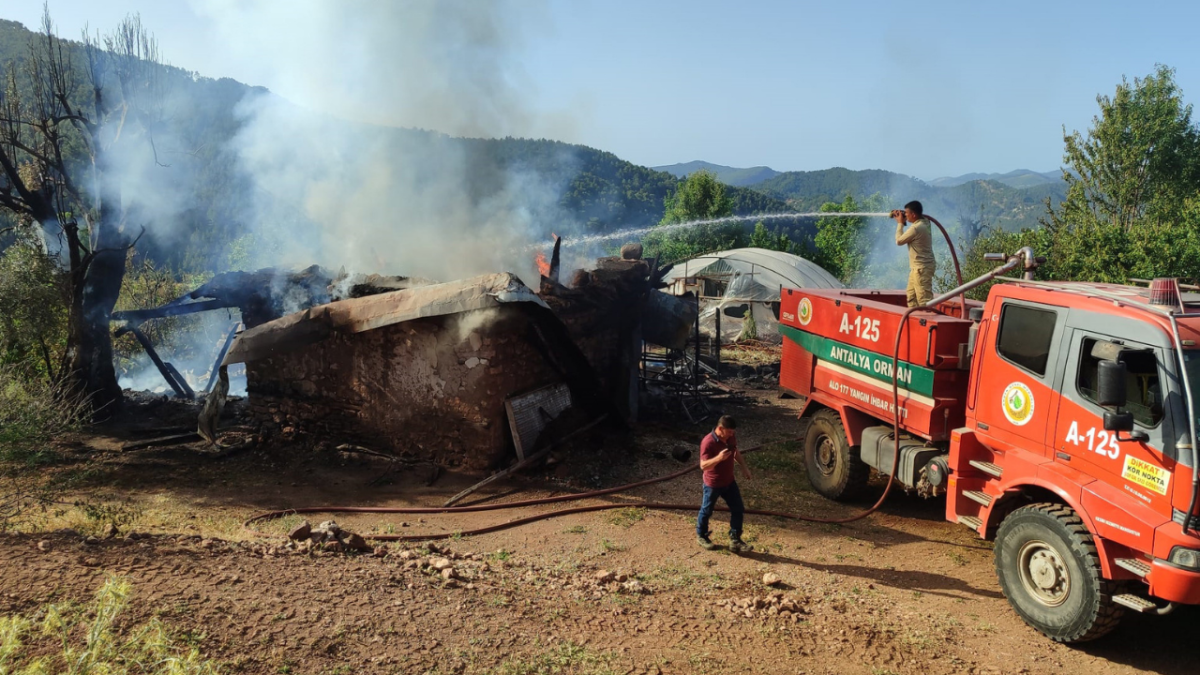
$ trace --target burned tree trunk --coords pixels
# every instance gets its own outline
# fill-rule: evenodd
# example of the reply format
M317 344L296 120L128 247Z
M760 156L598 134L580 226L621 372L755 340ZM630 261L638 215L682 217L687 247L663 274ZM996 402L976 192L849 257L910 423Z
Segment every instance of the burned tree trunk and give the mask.
M64 374L73 390L87 395L98 418L107 418L121 405L122 396L114 366L110 322L125 272L125 237L113 227L94 227L90 253L83 255L85 248L80 240L77 223L69 223L64 227L69 245L71 286L68 328L68 357ZM106 213L101 207L101 221Z

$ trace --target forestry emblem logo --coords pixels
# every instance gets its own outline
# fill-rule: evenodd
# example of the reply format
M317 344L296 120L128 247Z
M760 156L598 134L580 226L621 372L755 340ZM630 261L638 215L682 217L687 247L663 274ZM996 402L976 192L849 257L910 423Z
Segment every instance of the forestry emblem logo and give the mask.
M813 310L811 301L807 297L801 299L798 308L799 323L802 325L808 325L812 318Z
M1002 406L1005 417L1014 425L1023 426L1031 419L1034 411L1034 398L1032 392L1028 386L1020 382L1014 382L1006 387L1002 396Z

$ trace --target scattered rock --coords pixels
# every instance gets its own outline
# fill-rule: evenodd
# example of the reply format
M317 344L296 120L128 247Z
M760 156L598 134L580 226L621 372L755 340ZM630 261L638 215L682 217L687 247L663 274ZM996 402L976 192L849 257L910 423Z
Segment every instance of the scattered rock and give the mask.
M436 557L431 560L429 564L434 570L443 571L452 567L452 563L448 558L442 557Z
M624 583L629 581L629 576L625 573L617 573L614 578L616 582L620 583Z
M378 558L383 558L387 556L389 552L387 546L379 546L374 548L373 555Z
M411 561L417 557L415 553L410 550L403 550L398 554L400 559L406 561Z
M44 552L48 552L52 550L52 543L48 540L43 540L38 542L37 547L40 551Z
M213 549L216 545L214 541L210 539L205 539L200 542L200 547L204 549L209 550Z
M100 565L98 559L89 557L82 560L82 564L87 567L96 567Z
M646 594L650 591L639 581L633 579L622 584L621 588L625 592L633 594Z
M102 532L103 538L107 539L111 539L116 537L119 533L117 526L113 523L109 522L105 527Z
M97 537L93 536L89 536L84 540L86 545L97 545L101 542Z
M293 541L302 541L310 538L312 533L312 526L308 521L304 521L288 532L288 538Z
M594 579L597 583L604 584L614 581L615 577L614 573L607 570L599 570L594 574Z
M348 548L362 552L374 552L374 547L367 542L362 536L356 533L349 533L346 538L345 543Z
M449 581L457 578L457 573L453 567L447 567L441 570L441 575L443 579Z
M782 579L776 574L771 572L768 572L763 575L762 581L765 585L770 586L775 586L781 583Z

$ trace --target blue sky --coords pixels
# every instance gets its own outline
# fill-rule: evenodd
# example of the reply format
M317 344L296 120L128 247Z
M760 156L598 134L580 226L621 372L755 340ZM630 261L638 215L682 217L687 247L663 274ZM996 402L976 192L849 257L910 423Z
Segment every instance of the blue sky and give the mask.
M887 169L927 179L975 171L1052 170L1062 162L1062 129L1086 129L1097 110L1096 94L1111 94L1122 76L1139 77L1151 72L1157 62L1172 66L1189 102L1200 94L1200 70L1194 33L1200 22L1200 2L775 2L531 0L513 2L508 73L530 119L520 133L588 144L640 164L657 165L700 159L735 166L767 165L779 170L812 170L837 166ZM302 98L303 70L247 58L224 46L215 19L232 0L53 0L50 8L63 36L76 37L84 24L107 31L128 12L140 12L170 63L211 76L226 76L267 87L288 98ZM37 0L5 0L0 15L35 27L41 10ZM266 40L284 28L266 21L241 28ZM302 104L321 108L311 97Z

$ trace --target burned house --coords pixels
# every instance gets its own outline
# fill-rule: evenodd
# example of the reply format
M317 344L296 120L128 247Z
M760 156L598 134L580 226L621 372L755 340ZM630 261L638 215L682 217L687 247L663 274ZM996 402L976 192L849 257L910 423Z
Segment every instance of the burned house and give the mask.
M507 450L510 433L504 401L510 396L554 385L570 376L570 366L555 367L580 357L545 333L555 320L542 300L510 273L492 275L339 301L295 313L245 331L234 344L224 363L246 362L250 410L265 432L289 441L305 436L346 440L468 469L483 469L498 463ZM587 401L599 409L599 400Z
M665 344L685 340L695 317L694 306L654 290L657 274L645 260L602 259L594 271L576 271L569 286L558 283L556 270L542 278L538 293L509 273L498 273L440 284L401 278L332 279L316 268L288 275L255 273L212 282L167 307L122 319L139 320L181 311L180 307L239 306L247 327L234 339L221 365L245 364L249 413L265 439L294 446L348 443L468 470L483 470L503 464L515 449L518 458L546 444L552 435L604 419L623 425L637 419L638 368L643 338Z

